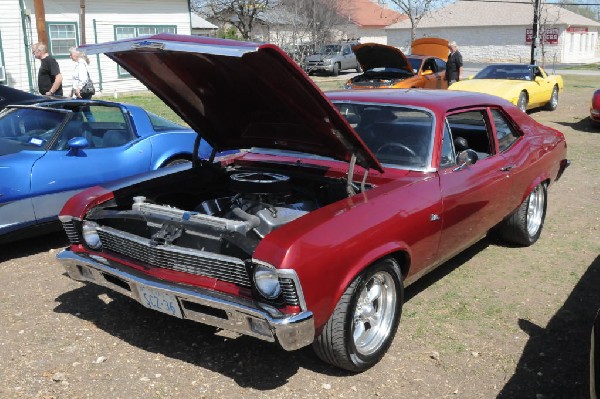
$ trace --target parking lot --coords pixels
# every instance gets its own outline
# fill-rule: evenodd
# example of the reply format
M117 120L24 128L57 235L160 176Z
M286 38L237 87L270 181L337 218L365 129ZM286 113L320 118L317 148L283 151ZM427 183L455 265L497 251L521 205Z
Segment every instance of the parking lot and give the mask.
M0 398L167 398L314 397L493 398L585 398L587 392L589 336L592 322L600 303L600 186L599 174L600 128L591 128L587 118L591 94L598 84L598 76L568 75L557 111L533 111L531 117L566 133L571 164L562 179L550 188L547 220L540 241L530 248L513 248L485 239L407 289L407 300L398 332L389 352L377 366L359 375L348 374L320 362L309 348L287 353L275 345L155 313L126 298L94 286L83 285L67 278L54 258L67 241L61 232L0 247L0 280L4 283L0 297L0 373Z

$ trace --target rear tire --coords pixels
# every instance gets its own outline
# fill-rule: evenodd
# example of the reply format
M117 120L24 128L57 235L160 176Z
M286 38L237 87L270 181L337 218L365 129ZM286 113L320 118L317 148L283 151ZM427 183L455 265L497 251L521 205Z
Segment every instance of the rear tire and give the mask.
M340 64L338 63L336 63L333 65L332 76L338 76L340 71Z
M403 287L400 269L396 261L389 259L385 259L378 262L360 274L348 287L340 299L333 313L320 334L313 343L313 348L318 357L324 361L340 368L355 372L362 372L376 364L385 354L392 342L399 323L403 302Z
M525 112L527 111L528 99L527 93L524 91L522 91L519 96L518 103L517 101L517 106L521 111Z
M170 160L169 161L165 163L162 167L168 167L172 166L186 163L190 163L191 161L187 159L183 158L178 158Z
M556 109L558 105L558 87L554 86L551 96L550 101L545 105L545 109L551 111L557 110Z
M525 200L521 204L518 209L501 222L497 229L498 234L503 240L525 246L529 246L535 243L540 236L543 226L545 218L547 205L547 191L545 183L541 183L535 187Z

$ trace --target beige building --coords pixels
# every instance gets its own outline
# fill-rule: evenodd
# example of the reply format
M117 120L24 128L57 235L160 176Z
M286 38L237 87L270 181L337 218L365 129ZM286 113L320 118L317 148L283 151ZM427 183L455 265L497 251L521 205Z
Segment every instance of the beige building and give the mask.
M456 41L465 60L473 62L529 62L531 54L531 30L533 22L533 6L529 4L476 1L459 1L435 11L422 19L416 31L416 37L441 37ZM600 23L552 4L543 4L540 19L546 33L544 43L538 47L538 54L536 58L538 63L578 63L599 61L600 57L600 44L599 39ZM405 20L386 27L388 44L407 49L410 43L410 22Z

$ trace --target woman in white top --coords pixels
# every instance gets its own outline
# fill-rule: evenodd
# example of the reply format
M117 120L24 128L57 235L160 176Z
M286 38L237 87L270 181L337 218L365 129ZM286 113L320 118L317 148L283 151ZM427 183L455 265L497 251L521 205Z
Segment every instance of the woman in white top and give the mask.
M71 98L77 98L90 99L92 96L92 94L82 95L80 92L81 89L85 84L89 78L88 66L89 62L86 55L82 52L78 51L74 46L69 49L70 54L70 58L76 63L73 72L72 81L72 85Z

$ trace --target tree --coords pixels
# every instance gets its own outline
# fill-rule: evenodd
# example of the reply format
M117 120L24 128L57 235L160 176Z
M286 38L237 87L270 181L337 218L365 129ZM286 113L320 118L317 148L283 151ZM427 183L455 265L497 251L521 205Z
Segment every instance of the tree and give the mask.
M399 10L407 16L411 24L411 42L416 39L416 30L422 18L425 16L435 7L441 2L437 0L387 0L391 3L395 4ZM385 2L380 0L380 4Z
M259 14L268 9L270 0L194 0L192 8L196 11L199 11L210 19L226 24L234 26L244 40L250 40L251 38L253 27Z

